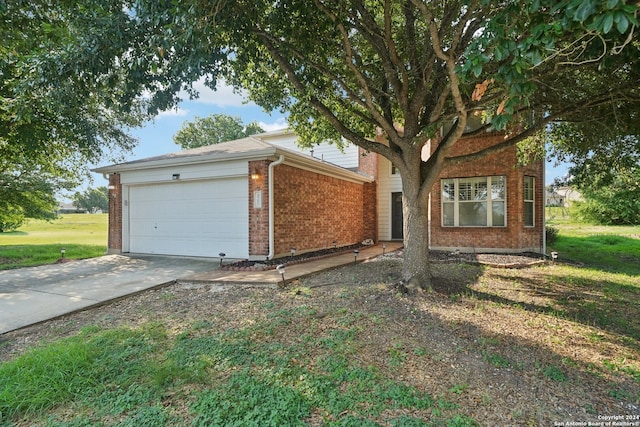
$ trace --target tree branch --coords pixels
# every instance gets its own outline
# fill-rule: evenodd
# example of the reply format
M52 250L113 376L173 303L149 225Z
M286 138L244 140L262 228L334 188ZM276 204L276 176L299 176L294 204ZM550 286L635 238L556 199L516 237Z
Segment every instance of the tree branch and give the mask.
M426 5L418 0L412 0L416 6L423 14L430 30L432 47L437 57L445 62L450 83L451 93L460 118L458 126L462 125L462 130L466 125L466 106L462 99L462 95L460 91L459 82L455 69L456 63L452 55L447 55L442 48L439 32L433 16Z
M454 157L447 157L444 162L447 166L480 159L485 156L501 151L516 144L521 141L532 136L549 124L555 121L562 120L563 117L570 117L577 114L583 114L592 108L611 103L612 97L620 91L622 93L624 89L615 89L617 90L604 92L598 95L592 96L586 100L579 100L567 107L555 113L550 113L531 127L517 134L510 137L506 137L505 141L500 143L476 152ZM465 134L464 136L473 136L480 133L490 125L486 125L476 131ZM517 114L531 110L527 108L523 108L514 113Z
M321 115L331 123L338 132L348 140L365 149L382 155L395 163L401 159L398 153L394 152L390 147L381 143L371 141L359 135L346 125L333 113L331 109L315 96L312 96L308 101L310 105L316 109ZM291 65L273 44L270 38L263 38L264 44L271 56L285 73L297 91L302 94L307 92L304 84L300 79Z
M354 63L355 53L349 37L349 32L342 22L338 18L328 7L318 0L316 0L316 4L320 10L322 10L337 27L341 35L345 54L344 57L344 62L356 80L360 89L363 91L364 101L360 100L361 104L373 117L378 126L383 129L388 134L390 138L394 138L394 131L393 122L389 122L387 117L378 110L373 99L372 90L377 90L371 88L370 83L366 77ZM335 78L334 73L330 73L328 78ZM343 90L353 93L344 85ZM377 44L372 39L371 43L374 47Z
M408 107L406 103L408 97L409 79L408 74L403 62L398 55L392 35L392 15L393 11L391 10L392 0L385 0L384 11L384 39L392 62L396 67L396 69L402 74L402 81L401 90L397 98L399 102L405 109Z

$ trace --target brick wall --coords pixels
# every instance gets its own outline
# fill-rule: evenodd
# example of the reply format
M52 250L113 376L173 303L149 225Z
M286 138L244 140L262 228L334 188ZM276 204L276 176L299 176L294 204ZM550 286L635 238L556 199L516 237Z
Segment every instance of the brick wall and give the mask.
M378 227L377 220L378 222L377 199L377 182L363 184L363 233L364 239L370 239L377 243L378 240Z
M363 202L364 204L363 216L364 236L365 239L371 239L376 243L378 240L378 232L377 189L377 181L364 184ZM359 163L358 170L376 179L378 175L378 161L379 157L377 154L368 152L360 147L359 150Z
M357 243L371 236L365 236L363 223L364 201L362 184L353 183L313 172L299 169L286 165L279 165L274 168L274 224L275 256L288 255L291 247L295 247L299 252L322 249L332 246L334 240L339 247Z
M109 174L109 189L108 193L109 199L109 209L108 218L109 222L108 235L108 241L107 252L110 254L118 254L122 252L122 187L120 183L120 174Z
M446 168L440 175L431 192L432 198L431 247L476 249L485 248L506 249L511 251L526 250L542 251L543 228L544 188L543 163L539 162L522 167L517 167L516 147L512 147L478 160ZM505 175L507 179L507 227L442 227L441 210L441 178L458 178L491 176ZM502 141L505 136L497 134L485 134L481 137L463 138L452 148L451 156L474 152ZM535 227L525 227L523 210L524 202L523 188L525 176L535 176Z
M267 256L269 252L269 205L268 182L268 166L271 162L266 160L248 162L248 169L249 178L248 193L249 233L249 255L254 256ZM254 202L255 197L257 197L256 192L260 192L258 197L261 197L261 206L256 206Z
M358 155L359 153L358 170L372 177L377 177L378 167L378 161L379 155L367 151L360 147L359 148Z

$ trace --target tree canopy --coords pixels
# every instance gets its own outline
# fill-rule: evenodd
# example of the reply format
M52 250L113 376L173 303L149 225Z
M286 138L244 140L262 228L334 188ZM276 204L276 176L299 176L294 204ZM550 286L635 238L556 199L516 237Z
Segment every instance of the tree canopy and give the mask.
M122 150L130 149L136 141L126 132L129 127L139 125L147 116L144 98L125 96L126 83L120 67L106 67L123 53L101 49L113 35L125 30L117 23L125 24L129 20L120 2L91 1L80 4L75 2L40 1L30 2L17 0L8 2L0 1L0 37L3 41L0 47L0 197L2 208L1 217L11 211L14 219L27 217L49 219L53 217L57 204L55 200L56 191L73 189L88 173L87 165L108 158L119 158ZM99 75L90 73L92 68L99 70ZM92 40L102 39L99 47Z
M72 196L73 204L76 208L83 209L90 213L95 213L99 211L108 212L109 206L108 190L106 186L100 186L96 188L89 188L82 192L77 192Z
M54 219L58 204L54 195L59 191L71 189L75 183L72 177L72 173L61 167L51 164L44 154L40 154L34 157L24 154L20 145L16 144L6 144L3 148L0 142L0 195L0 232L13 230L21 226L27 218Z
M15 29L19 20L40 37L33 42L7 34L12 43L36 54L3 63L11 77L2 89L4 97L18 98L10 106L11 118L26 128L40 122L30 104L31 100L45 98L45 112L62 112L62 136L81 128L70 113L79 112L87 121L111 119L104 126L132 117L142 103L151 114L176 104L179 89L189 89L190 83L204 75L212 88L220 77L247 90L252 100L268 110L288 110L290 123L305 143L345 140L390 159L402 176L405 225L405 278L429 287L426 198L439 172L444 166L483 156L521 142L540 143L539 133L553 123L609 123L625 111L639 111L640 44L637 39L638 3L621 0L455 0L443 2L420 0L314 0L158 1L154 0L66 2L35 1L4 5L4 11L19 12L2 16ZM476 133L490 127L506 130L504 143L463 156L451 157L451 149L465 133L469 116L480 111L490 119ZM423 163L420 156L422 147L435 136L439 140L432 156ZM12 139L28 145L26 133L13 126ZM56 35L56 43L41 43L43 33ZM385 142L372 139L378 131ZM128 113L122 116L108 114L115 111ZM75 145L90 150L91 144ZM100 146L102 140L88 138Z
M550 127L549 134L551 142L550 156L571 164L567 180L560 184L569 185L579 190L585 201L577 206L576 214L583 219L604 224L640 224L640 119L636 110L617 110L606 120L594 121L585 116L583 121L555 123Z
M590 175L591 179L580 181L575 183L585 201L578 203L576 215L585 220L607 225L640 225L640 165L627 168L617 168L615 173L601 175L596 172Z
M196 117L193 122L185 122L180 130L174 135L173 139L175 143L184 149L195 148L233 140L264 132L257 122L252 122L245 126L240 116L233 117L225 114L214 114L205 118Z
M27 218L51 219L55 217L57 202L54 196L59 184L56 178L35 170L19 166L14 168L9 172L0 170L0 232L12 231L21 226Z

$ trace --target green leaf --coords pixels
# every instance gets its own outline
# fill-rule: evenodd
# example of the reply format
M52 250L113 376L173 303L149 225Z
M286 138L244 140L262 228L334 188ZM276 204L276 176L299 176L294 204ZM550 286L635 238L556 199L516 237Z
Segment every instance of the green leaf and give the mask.
M619 1L620 0L607 0L606 7L608 9L612 9L616 7L618 5Z
M614 20L614 15L610 13L605 16L603 21L602 30L604 34L610 33L609 32L613 26Z
M588 31L596 31L600 32L602 30L605 17L604 15L598 17L587 26Z
M534 50L529 53L530 59L533 65L537 65L541 63L542 61L542 56L539 50Z
M588 0L582 2L576 11L573 18L580 22L586 21L593 13L595 9L595 2L592 0Z
M629 22L626 15L625 14L621 12L617 12L615 17L616 27L619 33L623 34L627 32L629 26Z
M531 5L530 8L530 12L534 12L533 13L537 12L540 7L540 0L534 0Z
M630 21L632 25L639 26L640 26L640 23L633 14L635 12L627 13L625 11L625 15L628 20L629 21Z

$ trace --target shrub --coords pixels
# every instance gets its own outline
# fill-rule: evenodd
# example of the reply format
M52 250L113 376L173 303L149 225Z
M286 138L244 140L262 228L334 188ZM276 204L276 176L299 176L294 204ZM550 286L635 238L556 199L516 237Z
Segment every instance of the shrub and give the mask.
M640 200L636 200L631 198L625 198L618 195L618 197L605 197L601 195L596 195L582 203L576 203L577 214L579 219L586 222L591 222L603 225L637 225L640 221Z
M636 225L640 223L640 167L636 167L629 170L617 170L615 174L607 179L599 179L595 177L587 184L583 184L580 189L585 201L576 205L579 215L583 220L604 225Z
M547 245L555 243L558 237L559 231L557 227L549 225L547 225L546 228L546 243Z

